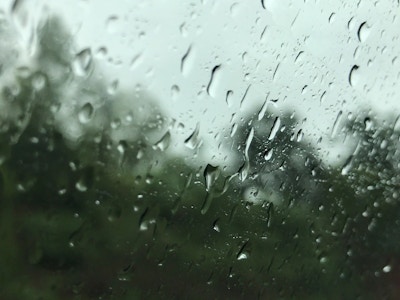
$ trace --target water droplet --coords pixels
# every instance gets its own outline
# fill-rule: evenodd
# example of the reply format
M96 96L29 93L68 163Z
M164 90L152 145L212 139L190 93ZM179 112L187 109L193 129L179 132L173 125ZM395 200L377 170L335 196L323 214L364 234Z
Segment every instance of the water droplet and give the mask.
M358 65L354 65L351 69L349 75L349 82L351 86L355 86L358 83L360 75L359 72L359 67Z
M340 123L343 113L342 111L339 111L337 116L332 127L331 136L333 138L335 137L338 131L339 126L341 122Z
M72 63L72 68L75 75L82 77L87 76L90 70L92 63L92 55L91 50L90 48L86 48L76 54L74 59Z
M251 86L251 84L249 84L248 87L247 87L245 92L240 102L240 106L241 108L243 104L246 99Z
M268 140L273 140L278 132L281 125L281 121L279 117L276 117L275 119L269 135L268 138Z
M232 17L234 17L238 14L239 8L239 4L235 2L235 3L232 4L230 8L230 13Z
M233 96L234 94L232 90L228 90L226 94L226 102L229 108L230 106L231 108L233 100Z
M218 166L213 166L209 164L205 167L204 174L203 174L205 179L206 189L207 192L211 191L213 185L214 185L220 174L220 170Z
M372 120L368 117L364 119L365 130L367 131L371 130L371 129L373 125L373 124Z
M194 54L192 50L192 45L191 45L183 56L181 60L181 71L184 76L187 76L190 71L191 67L192 69Z
M212 97L216 97L216 94L218 85L221 75L221 65L218 65L214 67L211 73L210 81L209 82L207 88L207 93Z
M353 155L351 155L346 161L342 168L341 173L343 175L347 175L350 171L352 167L353 157Z
M32 79L32 87L33 87L35 91L40 91L44 88L46 84L46 80L45 76L41 73L35 73Z
M92 118L93 117L94 109L91 103L87 102L87 103L83 105L78 114L79 121L83 124L85 124L89 122Z
M276 67L273 74L272 78L274 81L277 76L280 65L280 64L279 62L276 66Z
M320 99L320 100L321 105L324 101L325 102L327 92L325 91L321 94Z
M196 127L192 134L184 141L185 146L189 148L190 149L194 149L198 147L201 143L201 139L200 141L198 137L199 133L200 127L199 123L197 123Z
M244 260L249 258L249 254L251 254L247 251L245 249L248 243L249 242L245 242L244 244L238 252L237 256L237 260Z
M266 9L265 1L267 0L261 0L261 4L263 9Z
M76 184L75 186L78 191L82 192L86 192L88 189L88 188L85 183L84 180L79 180Z
M169 131L167 131L161 139L158 142L157 141L153 147L153 149L158 149L162 151L164 151L169 147L171 138L171 135Z
M243 260L248 258L248 254L246 253L240 253L239 255L238 253L237 260Z
M180 90L179 86L175 85L174 84L171 88L171 97L173 101L176 101L179 95L180 91Z
M107 90L108 94L112 95L115 94L119 86L119 80L115 79L117 80L113 80L109 86Z
M118 28L118 26L119 18L116 16L111 16L107 19L106 23L106 27L108 32L112 34L116 32Z
M297 133L296 140L297 142L301 142L304 136L304 134L301 128Z
M217 220L215 220L213 224L213 228L216 232L220 232L220 228L218 224L219 220L218 218Z
M264 159L267 161L271 159L273 154L273 148L269 149L267 149L264 154Z
M368 22L363 22L359 27L357 32L358 38L360 42L365 42L368 37L370 33L370 28L367 23Z
M206 214L210 207L213 199L214 198L213 194L209 193L207 193L206 197L203 203L201 210L201 214Z
M385 265L387 266L383 267L383 269L382 269L384 273L389 273L391 271L392 267L389 265Z
M267 94L265 101L258 114L258 121L260 121L265 115L267 109L268 101L268 96Z
M12 5L11 8L11 13L14 19L14 22L19 26L23 28L27 26L29 19L29 11L27 7L27 3L29 3L29 1L23 0L15 0Z
M141 63L142 59L142 54L140 53L136 55L132 58L130 65L130 68L133 69L135 68Z
M329 23L333 23L335 21L336 15L335 13L331 13L331 15L329 17Z

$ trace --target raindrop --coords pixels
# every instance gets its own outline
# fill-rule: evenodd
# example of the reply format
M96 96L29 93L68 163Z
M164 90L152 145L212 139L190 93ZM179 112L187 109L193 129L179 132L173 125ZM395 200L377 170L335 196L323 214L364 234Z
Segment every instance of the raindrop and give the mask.
M383 269L382 269L384 273L389 273L391 271L392 267L389 265L385 265L387 266L383 267Z
M139 219L139 229L140 231L144 231L148 229L148 222L145 221L147 220L145 220L149 210L147 207L141 215Z
M102 59L106 57L107 53L108 52L106 47L101 47L97 50L96 54L97 58Z
M267 0L261 0L261 4L264 10L265 9L266 9L265 1Z
M46 80L45 76L41 73L35 73L33 76L32 81L32 85L35 91L40 91L44 88L46 84Z
M245 181L249 173L250 165L249 160L246 158L245 162L243 164L240 168L238 172L239 174L239 178L242 182Z
M359 73L359 67L358 65L354 65L351 69L349 75L349 82L351 86L355 86L358 83L360 74Z
M229 108L230 106L231 108L233 100L233 96L234 94L232 90L228 90L226 94L226 102Z
M296 141L299 142L301 142L304 136L304 134L301 128L297 133Z
M83 124L85 124L89 122L92 118L94 110L94 109L91 103L87 102L87 103L83 105L78 114L79 121Z
M263 119L264 116L266 112L268 103L268 99L269 93L266 97L266 99L258 114L258 121L261 121L259 120Z
M81 180L77 182L75 186L78 191L83 192L87 191L87 187L82 180Z
M271 149L267 149L264 154L264 159L267 161L271 159L273 154L273 148L269 148Z
M141 62L142 61L141 57L142 59L142 54L140 53L136 55L132 58L130 65L130 68L133 69L137 67Z
M107 31L112 34L116 32L117 31L119 18L116 16L112 16L107 19L106 24Z
M201 209L201 214L206 214L210 207L213 199L214 198L213 194L209 193L207 193L207 194Z
M193 56L192 46L189 46L189 47L184 55L181 60L181 71L184 76L187 76L193 64L193 60L194 54Z
M15 0L12 5L11 9L11 13L15 20L19 26L24 27L27 25L28 21L28 11L26 5L30 1L22 0Z
M367 24L367 22L363 22L359 27L357 33L358 38L360 42L365 42L368 37L370 33L370 28Z
M113 95L117 90L119 85L119 81L117 79L113 81L112 81L107 90L108 94Z
M72 63L72 68L74 72L77 76L83 77L87 75L89 72L92 62L92 54L90 48L86 48L76 54L74 59Z
M205 179L206 189L207 192L210 192L213 186L218 178L220 174L220 170L218 166L213 166L209 164L205 167L204 174L203 174Z
M268 138L268 140L273 140L278 132L281 125L281 121L279 117L276 117L275 119L269 135Z
M235 2L235 3L232 4L230 8L230 13L232 17L235 17L237 14L239 10L239 4Z
M239 251L237 255L237 260L244 260L249 258L249 252L245 250L246 247L248 243L249 242L245 242L244 244Z
M192 134L184 141L185 146L189 148L189 149L193 149L197 148L200 144L201 142L198 137L199 133L200 127L199 123L197 123L196 127Z
M216 220L215 220L213 224L213 228L216 232L220 232L220 228L218 224L219 219L218 219Z
M240 107L242 107L242 105L246 99L251 86L251 83L246 89L246 90L240 102Z
M169 131L167 131L161 139L158 142L157 141L153 147L154 150L158 149L162 151L165 151L169 146L171 138L171 135Z
M347 175L350 171L352 167L353 157L353 155L351 155L346 161L342 168L341 173L343 175Z
M301 61L304 55L304 51L300 51L297 55L294 62L296 63Z
M332 127L331 136L333 139L336 135L340 124L340 121L342 117L343 112L341 111L339 111L337 116Z
M324 101L325 102L326 97L326 93L328 92L325 91L321 94L320 99L320 100L321 105Z
M373 124L372 120L368 117L364 119L365 130L367 131L371 130L371 129L373 125Z
M333 23L335 20L336 14L335 13L331 13L331 15L329 17L329 23Z
M118 144L117 148L118 152L122 155L126 152L126 150L128 147L128 145L126 141L125 140L121 140Z
M171 97L173 101L176 101L179 95L180 91L180 90L179 86L175 85L174 84L171 88Z
M274 71L272 78L272 80L275 80L276 77L280 66L280 63L278 63Z
M215 97L216 95L217 87L220 79L221 71L221 65L216 65L212 70L210 80L207 87L207 92L211 97Z

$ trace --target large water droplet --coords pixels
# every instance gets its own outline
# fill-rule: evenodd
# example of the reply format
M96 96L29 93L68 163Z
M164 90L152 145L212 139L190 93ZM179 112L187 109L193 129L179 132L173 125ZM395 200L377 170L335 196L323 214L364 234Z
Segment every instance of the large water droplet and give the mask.
M158 149L162 151L164 151L169 147L171 138L171 135L169 131L167 131L161 139L158 142L157 141L153 147L153 149Z
M271 149L267 149L264 154L264 159L267 161L271 159L273 154L273 148L269 148Z
M94 109L91 103L87 102L89 103L84 104L80 110L78 114L79 121L83 124L85 124L89 122L92 118L94 110Z
M213 166L209 164L208 164L205 169L204 171L204 175L206 187L206 191L210 192L212 188L218 178L220 174L220 170L218 166Z
M269 135L268 138L268 140L273 140L278 132L281 125L281 121L279 117L276 117L275 119Z
M220 80L221 74L221 65L218 65L214 67L211 73L211 75L209 83L207 87L207 93L212 97L216 97L217 90L218 84Z
M72 63L72 68L75 75L82 77L87 76L90 70L92 62L92 55L91 50L90 48L86 48L76 54L74 59Z

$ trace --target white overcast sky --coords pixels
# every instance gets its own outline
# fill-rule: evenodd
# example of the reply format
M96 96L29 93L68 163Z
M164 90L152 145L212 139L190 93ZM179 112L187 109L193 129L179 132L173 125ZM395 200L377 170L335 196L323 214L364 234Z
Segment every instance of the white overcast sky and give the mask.
M39 14L43 6L61 16L75 36L78 51L89 46L95 54L100 47L108 48L104 58L98 57L100 67L110 80L119 80L121 88L132 88L139 83L161 101L161 106L169 115L186 126L182 136L187 136L200 122L200 134L211 141L222 128L230 128L230 120L239 121L246 111L260 109L266 99L277 99L276 108L294 110L298 117L307 119L302 125L313 141L322 136L326 141L339 111L356 113L362 107L371 107L386 112L400 112L400 42L400 9L397 1L391 0L374 1L370 0L350 1L342 0L264 0L265 10L260 0L249 1L213 0L184 1L180 0L112 1L105 0L45 1L34 0L29 3L35 7L34 13ZM206 90L209 83L212 69L220 65L209 95ZM354 75L354 87L349 84L349 72L354 64L360 67ZM181 70L181 59L190 47L183 74ZM226 94L228 90L233 90L233 98L226 104ZM12 1L3 1L3 10L8 11ZM357 32L362 22L366 22L362 29L360 42ZM243 95L250 84L247 96L240 106ZM218 156L215 143L213 152Z

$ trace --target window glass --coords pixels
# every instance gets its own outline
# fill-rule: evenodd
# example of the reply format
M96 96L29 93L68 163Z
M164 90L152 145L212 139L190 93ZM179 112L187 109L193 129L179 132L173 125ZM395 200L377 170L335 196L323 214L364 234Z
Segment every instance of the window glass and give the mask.
M0 299L240 299L396 299L400 297L400 244L397 239L400 233L400 67L399 1L320 1L314 0L202 1L88 1L4 0L0 7Z

